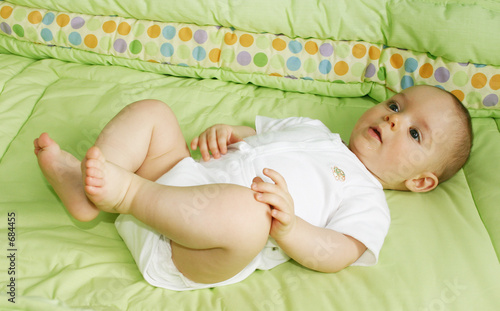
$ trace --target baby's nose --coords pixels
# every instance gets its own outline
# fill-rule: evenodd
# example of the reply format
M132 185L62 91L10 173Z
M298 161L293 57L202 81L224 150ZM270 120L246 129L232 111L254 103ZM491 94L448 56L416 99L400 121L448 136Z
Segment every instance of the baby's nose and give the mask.
M392 130L396 130L398 128L399 124L399 117L395 114L389 114L391 115L387 115L384 117L384 121L388 122L390 127Z

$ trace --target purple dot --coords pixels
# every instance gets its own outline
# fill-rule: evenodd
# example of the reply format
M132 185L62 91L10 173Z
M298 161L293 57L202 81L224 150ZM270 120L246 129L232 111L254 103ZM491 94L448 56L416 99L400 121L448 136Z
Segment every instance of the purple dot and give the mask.
M449 70L444 67L440 67L437 69L436 70L434 75L436 80L441 83L444 83L448 81L450 77L450 73Z
M376 70L375 66L371 63L367 66L365 73L365 77L370 78L375 75L376 71Z
M198 44L202 44L206 42L208 38L207 32L205 30L199 29L194 34L194 39Z
M497 106L499 99L497 95L495 94L488 94L483 100L483 105L487 107Z
M114 42L113 46L116 51L120 53L124 53L127 49L127 44L125 40L121 39L118 39Z
M12 31L10 26L7 23L3 22L0 25L0 30L1 30L8 35L10 35Z
M333 53L333 47L332 45L328 43L325 43L321 45L319 49L321 55L325 57L328 57L332 55Z
M85 20L81 17L76 17L71 20L71 25L73 29L77 29L81 28L85 24Z
M237 61L240 65L245 66L246 66L249 64L250 64L252 58L249 52L243 51L239 53L237 57Z

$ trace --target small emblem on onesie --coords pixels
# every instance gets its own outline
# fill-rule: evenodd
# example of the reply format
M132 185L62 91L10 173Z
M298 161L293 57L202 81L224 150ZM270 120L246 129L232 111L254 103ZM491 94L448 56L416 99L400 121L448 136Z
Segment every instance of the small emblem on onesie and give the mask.
M345 175L344 171L339 168L335 166L331 168L334 177L336 181L344 182L345 180Z

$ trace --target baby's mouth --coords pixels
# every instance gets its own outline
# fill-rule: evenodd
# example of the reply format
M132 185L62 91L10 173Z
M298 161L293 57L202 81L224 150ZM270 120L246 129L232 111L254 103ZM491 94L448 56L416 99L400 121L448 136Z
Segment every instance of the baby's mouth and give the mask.
M377 127L370 127L368 131L369 134L376 139L382 143L382 138L380 129Z

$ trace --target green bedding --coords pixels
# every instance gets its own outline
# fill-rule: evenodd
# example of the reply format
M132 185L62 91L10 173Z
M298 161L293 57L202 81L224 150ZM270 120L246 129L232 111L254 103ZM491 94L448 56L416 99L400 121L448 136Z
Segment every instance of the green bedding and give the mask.
M491 1L317 1L313 2L277 1L108 1L93 2L17 0L0 2L0 231L2 242L0 261L0 309L17 310L417 310L496 310L500 304L500 239L499 184L500 132L499 93L500 38L493 33L500 22L500 7ZM40 172L34 155L32 141L45 130L67 150L81 159L107 122L125 105L144 98L159 99L170 105L178 117L187 142L212 123L252 124L256 114L272 117L305 116L321 120L346 141L357 118L373 104L405 86L402 82L409 75L415 83L438 84L452 91L461 91L473 117L475 139L470 161L455 177L426 194L385 191L393 220L377 265L373 267L351 267L332 275L308 270L291 261L269 271L258 271L241 283L224 287L188 292L175 292L151 286L145 282L113 224L116 215L102 214L91 223L81 223L70 217ZM65 41L73 31L54 32L57 42L43 42L42 31L50 20L50 11L54 14L54 24L61 15L99 20L101 30L103 22L120 18L139 24L168 26L204 30L216 39L234 31L238 38L238 44L218 46L221 51L233 46L233 62L197 63L142 59L139 54L117 55L109 48L95 51ZM251 71L236 67L238 53L245 51L246 33L254 38ZM334 73L335 64L344 61L350 69L345 75L320 76L320 62L329 59ZM314 56L306 50L307 41L318 45L315 72L303 65ZM291 77L286 59L297 56L304 71ZM271 58L280 54L284 61L281 72L275 72ZM335 52L325 58L318 48L329 42ZM170 42L176 51L183 43L163 37L157 49ZM32 25L28 18L32 11L44 12L38 23ZM450 77L441 84L437 83L443 76L435 74L438 67L447 69ZM386 74L367 77L366 73L370 64ZM278 51L271 45L277 37L286 43L286 49ZM127 45L147 33L146 26L141 36L137 27L134 35L127 38ZM373 45L382 52L377 60L368 52ZM263 61L254 59L261 52L270 60L262 68ZM365 65L359 75L351 69L361 62ZM96 28L92 26L81 35L82 41ZM27 25L37 31L30 37ZM426 16L423 26L417 16ZM350 51L342 58L344 46ZM429 67L433 68L431 76L427 77ZM209 53L208 40L203 45ZM191 53L198 46L190 44Z

